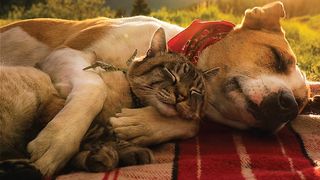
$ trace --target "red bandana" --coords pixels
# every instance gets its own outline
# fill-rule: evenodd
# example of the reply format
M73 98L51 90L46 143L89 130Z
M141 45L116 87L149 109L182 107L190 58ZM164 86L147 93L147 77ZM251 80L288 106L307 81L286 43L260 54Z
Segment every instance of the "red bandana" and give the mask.
M202 21L197 19L193 21L191 25L171 39L170 39L168 43L168 47L169 51L177 53L181 53L185 55L193 64L197 64L200 53L207 47L217 42L223 38L233 29L235 25L229 22L225 21Z

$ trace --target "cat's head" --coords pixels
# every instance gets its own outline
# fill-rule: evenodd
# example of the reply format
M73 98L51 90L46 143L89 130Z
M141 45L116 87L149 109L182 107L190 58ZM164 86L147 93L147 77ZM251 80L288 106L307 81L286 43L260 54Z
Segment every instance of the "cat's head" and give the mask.
M218 68L210 69L204 72L197 69L195 67L190 61L183 56L178 54L168 52L166 44L165 34L163 29L159 28L155 33L152 39L151 44L146 56L141 61L133 61L129 67L127 75L130 85L134 94L141 100L144 105L150 105L154 107L162 114L168 116L173 116L178 115L187 119L200 119L203 115L207 100L206 89L206 81L211 80L218 71Z

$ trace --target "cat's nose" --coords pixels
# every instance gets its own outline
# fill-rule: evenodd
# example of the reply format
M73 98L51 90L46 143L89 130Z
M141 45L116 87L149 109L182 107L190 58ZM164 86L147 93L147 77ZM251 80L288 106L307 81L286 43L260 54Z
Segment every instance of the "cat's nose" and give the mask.
M185 97L180 94L178 94L176 99L177 103L181 102L185 100Z

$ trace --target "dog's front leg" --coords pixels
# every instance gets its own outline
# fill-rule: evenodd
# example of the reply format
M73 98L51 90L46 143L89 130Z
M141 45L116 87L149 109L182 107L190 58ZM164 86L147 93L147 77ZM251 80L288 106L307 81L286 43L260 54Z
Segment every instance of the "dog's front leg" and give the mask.
M129 141L135 144L145 146L157 144L168 141L178 139L183 139L190 138L196 135L198 131L199 127L199 121L186 120L176 116L174 117L166 117L162 115L153 107L149 106L144 108L134 109L122 109L122 112L117 114L117 117L110 118L110 122L113 127L115 132L119 138Z
M34 164L44 175L49 176L53 175L58 170L63 167L72 156L78 151L81 140L96 115L101 111L106 95L106 90L105 85L100 76L93 72L82 71L82 69L90 64L90 57L80 51L77 51L69 48L63 48L55 51L43 62L39 64L39 68L49 74L52 79L55 86L61 95L62 96L66 97L66 103L62 110L47 125L39 134L35 139L28 144L28 150L31 155L31 160Z

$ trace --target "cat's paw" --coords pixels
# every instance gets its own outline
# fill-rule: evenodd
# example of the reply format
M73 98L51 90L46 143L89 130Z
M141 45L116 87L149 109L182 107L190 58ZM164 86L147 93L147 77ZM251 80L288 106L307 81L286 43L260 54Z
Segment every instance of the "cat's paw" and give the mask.
M0 179L4 179L3 180L7 179L14 180L27 179L40 180L42 179L42 175L40 171L37 168L30 164L30 161L27 159L19 159L15 160L11 160L1 161L0 164Z
M76 143L75 138L76 140L75 134L71 134L64 129L60 127L55 126L54 124L50 125L48 124L39 134L35 139L28 144L27 149L31 156L31 160L33 165L38 169L39 169L44 176L50 176L54 175L57 171L63 167L74 154L78 150L79 144ZM80 139L79 142L80 144Z
M93 172L99 172L108 171L113 169L118 166L119 159L117 151L113 148L111 148L108 146L103 146L96 152L90 152L86 160L86 169Z
M136 146L131 146L124 149L119 152L120 160L120 166L127 166L136 165L149 164L153 162L154 162L154 157L152 152L150 149Z

